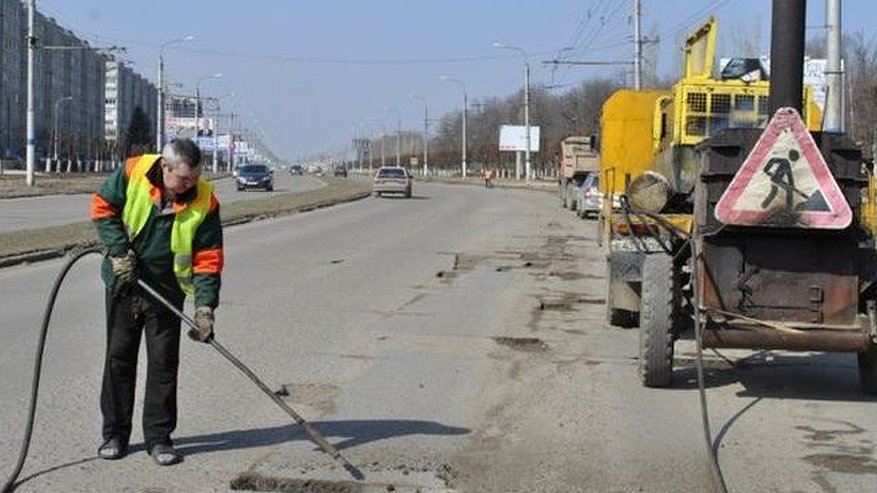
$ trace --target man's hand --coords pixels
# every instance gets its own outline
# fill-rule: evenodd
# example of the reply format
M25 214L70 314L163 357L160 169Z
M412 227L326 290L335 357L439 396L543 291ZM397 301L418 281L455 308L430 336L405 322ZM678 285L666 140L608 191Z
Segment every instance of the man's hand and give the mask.
M124 256L116 257L109 257L111 264L113 273L117 281L117 292L124 291L133 285L136 281L136 255L134 251L129 249Z
M187 334L192 340L202 342L209 342L213 335L214 316L212 307L207 306L203 306L196 309L194 319L197 328L189 330Z

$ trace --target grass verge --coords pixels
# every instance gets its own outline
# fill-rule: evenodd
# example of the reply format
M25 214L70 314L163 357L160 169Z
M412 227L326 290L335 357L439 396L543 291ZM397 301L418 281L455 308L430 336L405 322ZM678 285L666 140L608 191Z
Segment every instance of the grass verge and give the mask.
M371 191L371 183L367 182L326 177L322 179L327 185L321 189L295 194L280 194L262 199L233 202L221 205L221 218L225 226L261 219L296 213L367 197ZM59 226L0 233L0 267L62 255L70 250L95 245L98 241L95 229L90 220Z

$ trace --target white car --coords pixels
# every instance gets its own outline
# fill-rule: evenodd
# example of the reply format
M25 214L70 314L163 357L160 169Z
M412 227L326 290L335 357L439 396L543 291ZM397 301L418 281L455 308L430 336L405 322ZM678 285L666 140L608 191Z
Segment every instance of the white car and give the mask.
M402 194L406 198L412 198L413 177L407 169L402 167L386 166L378 169L374 176L373 185L373 194L377 197L383 194L394 193Z

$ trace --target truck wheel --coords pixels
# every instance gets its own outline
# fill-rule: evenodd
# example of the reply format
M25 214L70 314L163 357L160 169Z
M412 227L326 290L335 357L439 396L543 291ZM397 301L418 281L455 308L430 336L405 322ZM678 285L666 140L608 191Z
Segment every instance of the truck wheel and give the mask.
M858 367L860 379L860 384L862 391L868 394L877 394L877 345L872 343L867 351L862 353L858 353Z
M673 351L673 320L674 306L673 259L667 254L649 254L644 257L642 276L642 309L640 313L640 353L639 366L642 383L648 387L667 387L671 385L672 379Z

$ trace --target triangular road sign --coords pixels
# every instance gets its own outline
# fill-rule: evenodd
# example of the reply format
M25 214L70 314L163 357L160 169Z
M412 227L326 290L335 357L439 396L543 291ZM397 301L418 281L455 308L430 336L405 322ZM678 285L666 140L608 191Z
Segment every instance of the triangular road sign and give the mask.
M832 229L845 229L852 221L852 212L815 142L795 108L782 108L777 111L716 205L715 216L721 223L729 225Z

